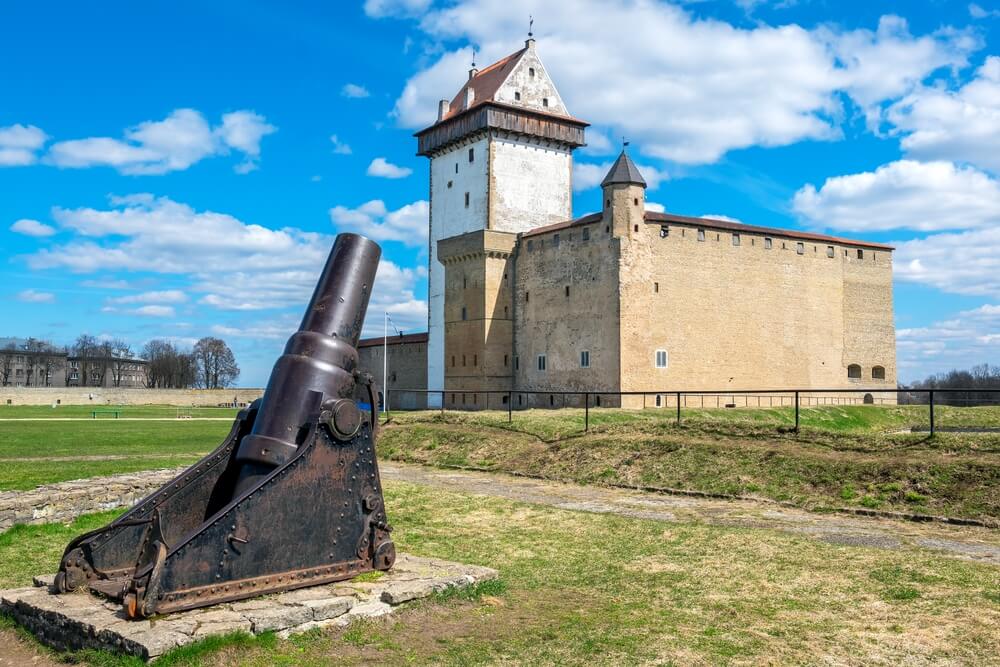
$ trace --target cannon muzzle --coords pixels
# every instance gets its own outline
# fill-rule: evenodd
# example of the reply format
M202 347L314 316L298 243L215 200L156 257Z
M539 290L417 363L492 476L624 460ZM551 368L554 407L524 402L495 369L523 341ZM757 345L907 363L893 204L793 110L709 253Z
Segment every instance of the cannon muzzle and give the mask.
M346 579L366 571L390 569L395 560L375 454L374 388L370 376L359 371L357 346L380 256L379 246L359 235L338 235L301 324L274 365L264 396L239 414L226 440L213 452L108 525L75 538L67 545L54 586L63 592L83 587L121 602L128 618L139 618ZM373 412L363 415L353 397L359 384L366 385Z

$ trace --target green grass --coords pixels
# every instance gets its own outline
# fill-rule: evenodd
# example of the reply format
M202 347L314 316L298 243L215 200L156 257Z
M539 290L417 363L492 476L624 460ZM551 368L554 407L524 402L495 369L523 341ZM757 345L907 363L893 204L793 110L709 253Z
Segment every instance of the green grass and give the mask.
M105 413L110 410L118 410L120 418L138 419L159 418L175 418L179 415L202 418L234 418L238 410L233 408L199 407L184 407L161 405L113 405L96 404L92 405L61 405L55 408L48 405L42 406L37 405L23 406L18 405L0 406L0 419L28 419L81 418L92 419L92 412L96 410L102 412L96 416L98 420L115 420L114 415Z
M899 433L900 425L913 418L915 407L834 407L804 409L801 433L789 432L790 415L781 409L688 410L680 427L673 422L672 410L592 410L590 433L583 433L582 410L531 411L515 412L511 423L504 412L439 412L397 413L381 434L380 454L391 459L437 465L473 466L585 483L657 487L769 498L817 509L849 506L995 520L1000 516L1000 434L940 434L932 439L925 434ZM950 409L952 422L990 424L1000 417L999 408Z
M392 617L356 624L345 630L314 631L292 639L228 637L186 647L161 659L167 665L226 665L509 664L617 665L622 664L919 664L939 662L986 665L1000 652L1000 570L994 566L952 559L910 549L887 550L831 545L804 537L764 530L668 523L554 509L481 496L455 494L407 483L386 484L387 506L398 548L405 552L491 566L499 569L502 578L467 591L444 594L411 606ZM7 584L24 584L34 572L50 570L68 535L103 521L86 518L70 529L41 526L20 528L16 539L0 541L0 559ZM76 655L91 664L120 665L105 654Z

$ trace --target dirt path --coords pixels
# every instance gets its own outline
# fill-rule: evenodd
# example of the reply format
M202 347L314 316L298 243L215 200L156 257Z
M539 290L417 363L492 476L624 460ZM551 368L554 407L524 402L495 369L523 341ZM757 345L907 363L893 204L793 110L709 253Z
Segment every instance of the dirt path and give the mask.
M760 502L717 500L551 482L507 475L432 468L394 462L379 462L381 473L385 480L424 484L451 491L499 497L571 510L616 514L629 517L667 521L700 522L715 525L769 529L809 536L827 543L890 549L928 549L959 558L1000 565L1000 531L985 528L817 513Z

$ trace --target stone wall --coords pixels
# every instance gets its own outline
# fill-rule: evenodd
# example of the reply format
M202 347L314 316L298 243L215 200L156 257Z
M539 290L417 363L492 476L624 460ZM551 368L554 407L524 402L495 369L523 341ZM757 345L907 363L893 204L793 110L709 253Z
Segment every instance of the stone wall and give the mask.
M388 369L389 408L407 410L424 409L427 405L427 396L423 394L403 392L398 389L427 388L427 340L416 342L394 342L391 335L388 341L388 350L389 358ZM383 346L380 341L375 344L362 343L359 347L359 366L361 370L370 373L375 379L380 391L383 383ZM358 394L359 398L368 401L364 394Z
M237 403L246 404L262 396L264 390L260 388L239 388L214 390L196 389L147 389L91 387L66 387L30 388L0 387L0 407L7 405L50 405L57 402L64 405L138 405L208 406Z

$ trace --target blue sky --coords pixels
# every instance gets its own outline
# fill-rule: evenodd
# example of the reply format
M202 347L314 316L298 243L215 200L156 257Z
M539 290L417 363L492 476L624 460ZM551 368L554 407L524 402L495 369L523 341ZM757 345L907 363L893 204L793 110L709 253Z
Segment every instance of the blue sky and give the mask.
M361 4L304 2L18 3L5 9L0 28L0 242L5 251L0 267L0 336L37 336L68 344L80 333L127 338L137 349L156 336L188 344L207 334L230 341L243 368L241 385L260 385L297 321L336 231L361 231L382 242L384 253L367 333L380 331L383 310L406 332L425 328L427 161L416 156L412 132L433 120L437 101L460 88L475 47L481 66L520 48L533 14L538 50L571 113L591 122L587 147L576 153L576 215L599 209L598 182L625 135L651 187L647 199L680 214L724 216L753 224L806 229L897 244L895 289L900 377L905 381L957 366L1000 360L1000 4L935 2L710 1L674 3L580 0L576 2L369 0Z

